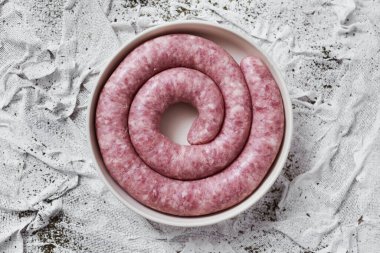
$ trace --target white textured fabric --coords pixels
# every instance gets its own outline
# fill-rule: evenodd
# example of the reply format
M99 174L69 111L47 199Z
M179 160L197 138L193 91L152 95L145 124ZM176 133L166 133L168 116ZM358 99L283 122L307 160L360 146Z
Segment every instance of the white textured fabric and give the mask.
M71 0L66 2L57 0L0 0L0 252L244 252L378 252L380 248L380 107L380 2L370 0L302 1L280 0L238 1L189 0L179 1ZM258 45L271 56L281 69L292 97L295 126L293 145L284 171L271 190L259 203L237 217L213 226L198 228L175 228L150 222L124 207L105 187L96 174L87 146L85 131L86 104L97 77L105 62L123 43L148 27L178 19L196 19L217 22L244 32L253 38Z

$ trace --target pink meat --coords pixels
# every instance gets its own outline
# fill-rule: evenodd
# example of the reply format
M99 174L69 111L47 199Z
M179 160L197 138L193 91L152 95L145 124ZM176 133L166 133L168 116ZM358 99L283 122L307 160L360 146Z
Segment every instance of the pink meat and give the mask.
M254 191L270 168L278 152L283 135L284 122L282 100L278 88L269 71L261 61L251 57L244 59L241 64L241 70L232 58L221 48L212 42L196 36L182 34L158 37L143 44L130 53L115 71L105 85L99 97L96 115L96 125L98 141L104 163L115 181L133 197L144 205L166 213L183 216L192 216L210 214L230 207L240 202ZM178 101L190 102L199 110L199 117L188 136L191 143L199 145L183 146L175 144L159 133L158 126L160 116L167 106ZM224 100L224 115L223 122L219 119L223 113L221 98L215 85L217 85ZM203 92L210 95L197 96ZM155 98L153 91L157 94Z
M162 36L146 42L131 52L123 61L111 76L104 87L100 96L99 105L106 103L107 110L118 110L115 114L107 112L103 116L106 121L113 120L110 124L105 123L107 129L108 143L100 144L103 140L99 141L101 152L107 152L101 148L108 149L109 145L112 149L125 150L127 145L129 151L124 154L131 158L140 157L135 151L135 143L138 151L142 154L149 152L142 150L156 142L159 153L151 157L149 161L155 170L160 171L176 179L193 180L211 175L226 168L240 153L246 142L251 127L251 101L248 88L239 66L226 51L211 41L195 36L182 34ZM124 136L131 104L137 92L150 78L164 70L177 67L183 67L199 71L215 82L224 98L224 104L225 112L223 124L217 137L210 142L198 145L186 146L176 145L165 137L153 139L145 139L144 143L131 142L130 135ZM119 147L115 145L114 139L123 140ZM129 124L133 132L129 131L133 135L140 130L134 131L133 125ZM190 159L186 162L177 158L182 157ZM207 129L206 124L197 128ZM212 122L208 120L203 123Z
M225 152L218 147L216 141L212 142L219 132L223 123L224 115L224 104L223 97L215 83L206 75L198 71L185 68L174 68L162 72L156 75L146 82L144 86L140 89L134 99L130 110L128 123L129 127L129 132L133 146L143 161L149 166L154 169L159 173L168 177L179 179L199 179L211 175L220 170L220 166L216 166L214 161L230 162L219 158L221 152ZM188 139L189 143L199 145L185 146L174 143L161 133L159 128L161 116L168 107L168 106L177 102L186 102L191 104L198 109L199 115L192 125L188 135ZM225 137L221 134L218 138Z

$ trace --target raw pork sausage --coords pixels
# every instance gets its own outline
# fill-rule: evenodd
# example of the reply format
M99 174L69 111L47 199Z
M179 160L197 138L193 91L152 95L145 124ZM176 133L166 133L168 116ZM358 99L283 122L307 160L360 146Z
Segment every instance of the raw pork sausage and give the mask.
M103 160L110 174L121 187L142 204L165 213L182 216L193 216L210 214L227 208L237 204L252 193L260 183L270 168L280 147L283 135L284 121L282 99L277 86L270 72L260 60L250 57L243 59L240 67L229 54L213 42L197 36L182 34L176 34L158 37L144 43L132 51L115 70L103 88L99 97L96 113L96 128L98 141ZM193 124L188 136L189 145L177 145L159 132L160 117L168 106L177 102L188 102L198 109L199 115Z

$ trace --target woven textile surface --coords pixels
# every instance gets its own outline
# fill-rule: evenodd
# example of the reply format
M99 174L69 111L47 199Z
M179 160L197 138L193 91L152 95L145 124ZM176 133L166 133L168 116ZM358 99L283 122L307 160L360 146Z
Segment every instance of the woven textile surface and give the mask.
M380 252L380 1L328 0L312 1L268 0L223 1L205 0L164 1L110 0L0 0L0 252L212 252L252 252ZM87 103L98 76L110 57L127 41L147 28L173 20L203 20L218 23L246 34L277 63L290 92L294 113L294 136L291 150L283 172L269 192L255 205L236 217L215 225L197 228L185 228L166 226L149 221L129 210L114 197L98 177L88 149L86 130Z

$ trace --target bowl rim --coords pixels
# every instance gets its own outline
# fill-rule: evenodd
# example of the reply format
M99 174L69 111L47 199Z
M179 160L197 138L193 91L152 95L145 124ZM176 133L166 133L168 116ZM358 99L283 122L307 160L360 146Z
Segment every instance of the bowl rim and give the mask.
M236 216L246 210L253 205L265 195L275 182L282 171L284 166L290 149L293 133L293 116L291 100L287 88L280 72L270 58L254 43L250 37L236 30L214 23L206 21L189 20L164 23L147 29L123 44L111 57L107 59L107 63L99 74L96 84L92 89L88 103L87 113L86 128L88 143L92 160L101 179L110 191L126 206L142 216L152 221L167 225L185 227L193 227L211 225ZM193 26L197 27L204 26L213 29L218 29L231 34L245 41L255 48L262 59L270 70L277 83L280 90L283 102L285 119L285 124L284 135L281 147L276 159L260 184L248 197L241 202L225 210L215 213L203 216L191 217L181 217L163 213L147 207L135 200L137 207L126 200L115 188L123 189L112 179L103 163L96 137L94 120L98 97L101 90L113 71L131 50L148 39L165 34L163 30L173 28L183 29ZM152 210L148 213L146 209ZM123 190L125 194L130 195ZM129 51L125 50L130 47Z

